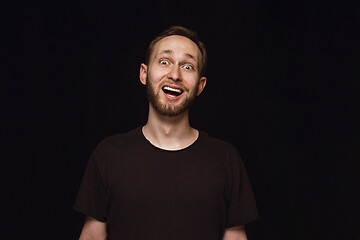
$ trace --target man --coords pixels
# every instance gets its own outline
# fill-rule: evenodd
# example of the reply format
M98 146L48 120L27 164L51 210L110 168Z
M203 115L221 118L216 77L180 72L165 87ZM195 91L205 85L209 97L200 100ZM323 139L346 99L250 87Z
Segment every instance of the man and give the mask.
M149 101L149 111L146 125L124 134L119 134L103 140L93 152L87 167L74 208L87 216L81 235L80 240L96 239L126 240L130 239L183 240L246 240L245 224L257 218L257 212L253 195L243 164L234 147L226 142L209 137L206 133L192 128L189 123L189 105L203 90L206 84L204 73L207 57L205 48L195 32L179 26L174 26L165 31L150 43L145 63L141 64L139 77L142 84L146 85Z

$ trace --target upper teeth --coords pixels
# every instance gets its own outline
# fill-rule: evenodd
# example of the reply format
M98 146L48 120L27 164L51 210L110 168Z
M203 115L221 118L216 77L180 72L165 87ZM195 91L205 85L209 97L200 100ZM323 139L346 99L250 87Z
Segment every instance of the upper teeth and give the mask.
M180 93L182 92L180 91L182 90L173 88L166 86L164 88L165 90L174 91Z

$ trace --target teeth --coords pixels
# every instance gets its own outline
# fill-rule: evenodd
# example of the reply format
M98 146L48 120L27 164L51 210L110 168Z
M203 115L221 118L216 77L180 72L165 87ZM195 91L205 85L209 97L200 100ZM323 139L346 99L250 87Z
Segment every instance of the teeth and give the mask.
M169 91L173 91L176 92L181 93L181 90L180 89L176 89L166 86L165 85L164 89Z

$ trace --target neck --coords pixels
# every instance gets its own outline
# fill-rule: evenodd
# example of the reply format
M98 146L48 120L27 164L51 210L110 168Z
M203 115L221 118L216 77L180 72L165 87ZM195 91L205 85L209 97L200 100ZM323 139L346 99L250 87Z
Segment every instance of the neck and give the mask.
M198 131L192 128L189 123L189 114L188 110L177 116L171 117L165 116L158 113L150 104L149 107L149 111L148 120L146 124L143 128L143 133L145 137L152 144L160 148L168 150L178 150L189 146L197 139L198 135Z

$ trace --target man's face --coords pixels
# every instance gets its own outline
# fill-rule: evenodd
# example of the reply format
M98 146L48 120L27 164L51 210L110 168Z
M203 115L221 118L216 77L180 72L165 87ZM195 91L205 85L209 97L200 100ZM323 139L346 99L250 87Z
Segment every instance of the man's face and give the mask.
M199 95L205 86L206 82L206 77L199 78L199 66L201 55L197 45L189 39L185 37L176 35L172 35L164 38L155 45L149 61L148 67L142 63L140 70L140 79L142 83L146 85L148 97L151 105L156 111L162 115L171 117L179 115L187 110L197 95Z

